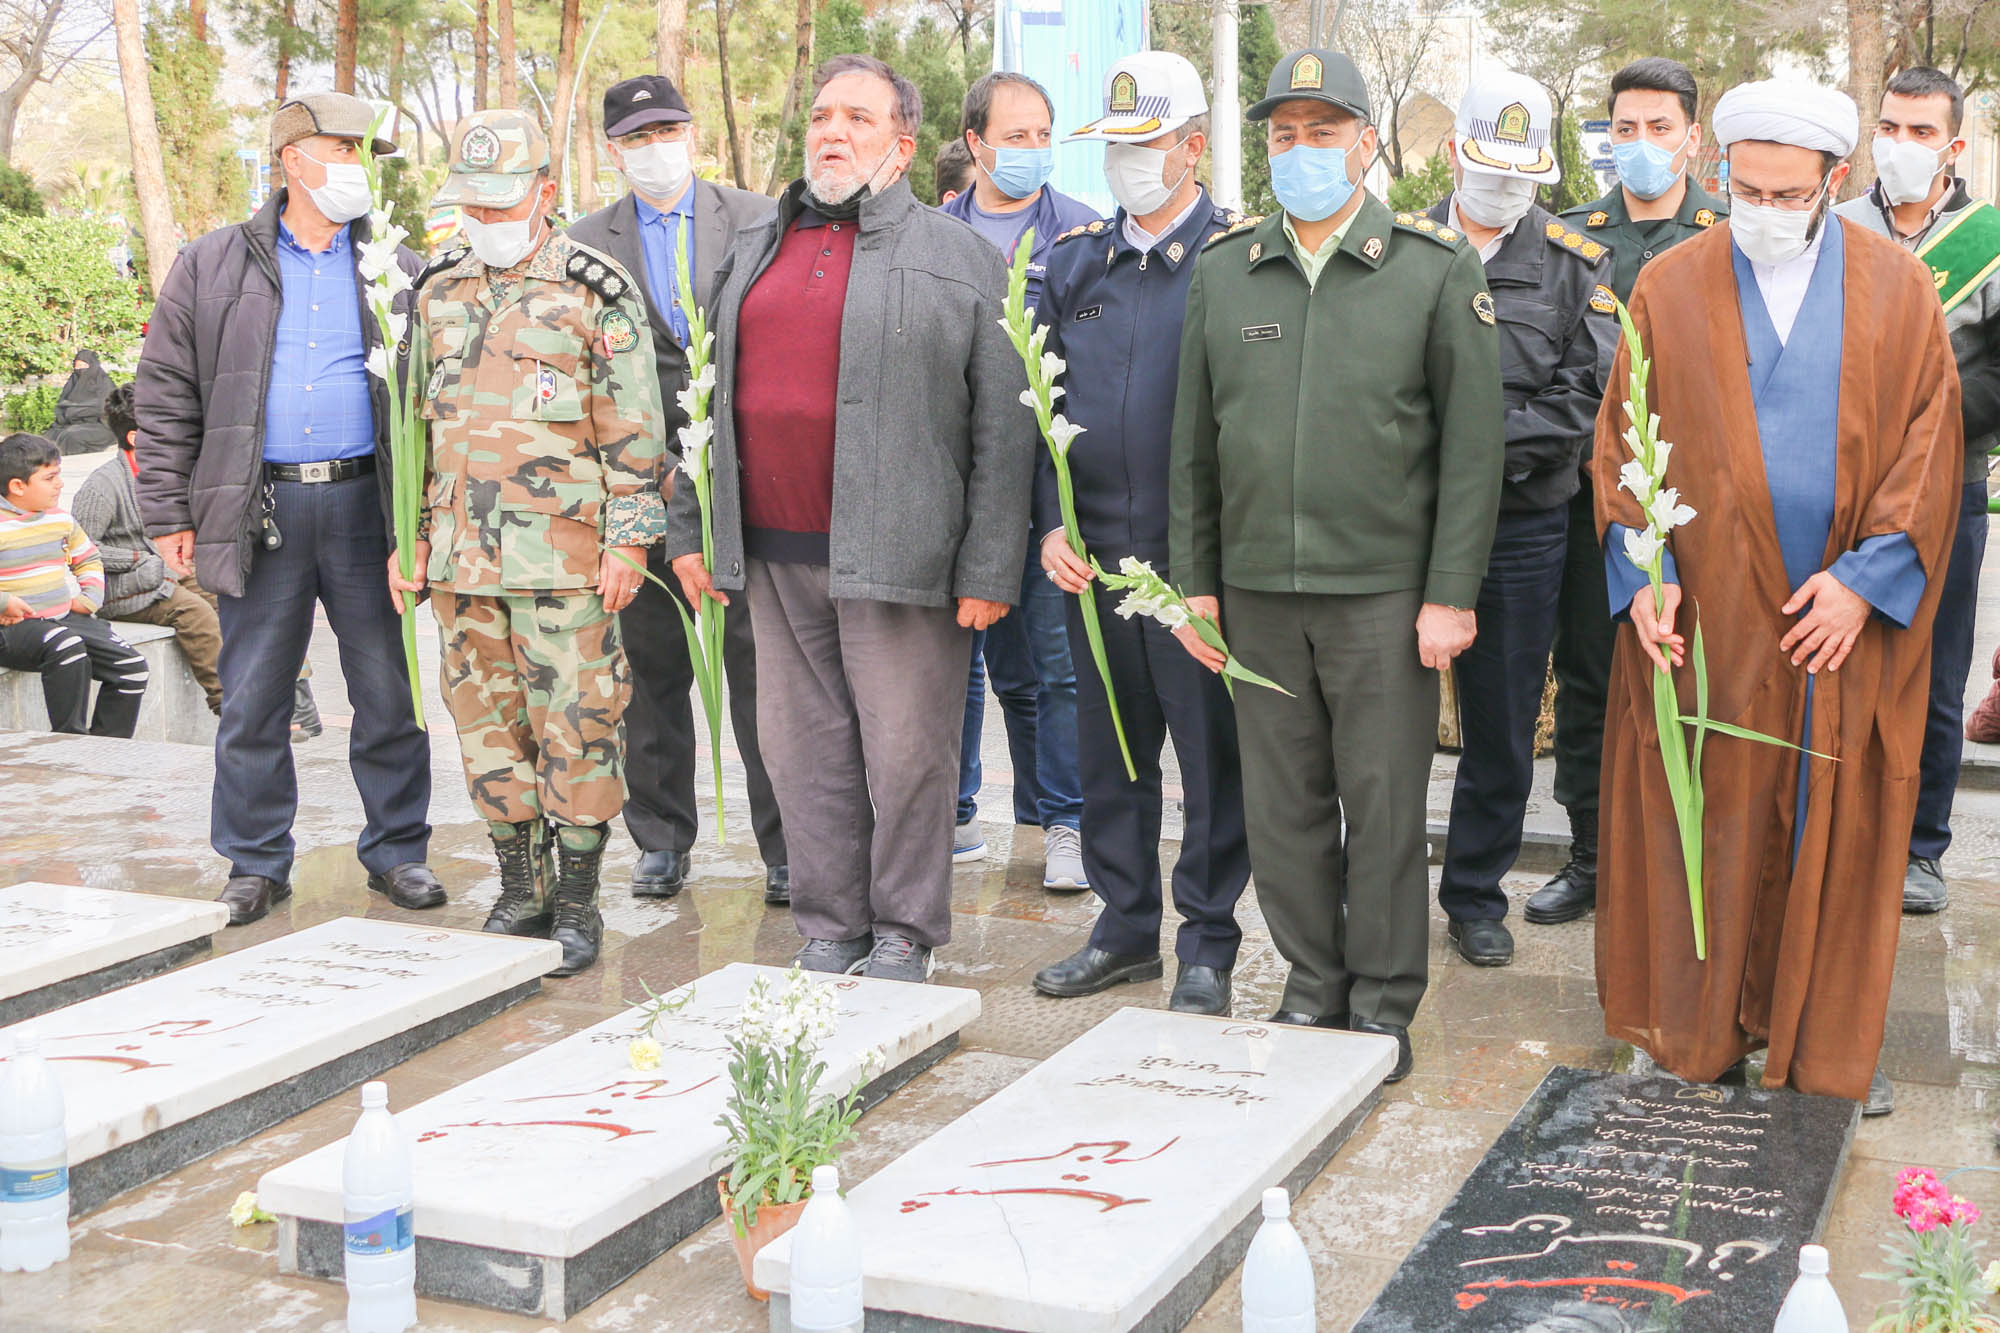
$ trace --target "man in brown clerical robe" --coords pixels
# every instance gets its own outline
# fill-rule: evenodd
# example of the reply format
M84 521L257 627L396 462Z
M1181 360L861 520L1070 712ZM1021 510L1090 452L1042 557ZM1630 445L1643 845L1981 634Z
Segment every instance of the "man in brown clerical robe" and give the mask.
M1666 601L1660 614L1623 540L1647 521L1620 474L1633 455L1625 440L1628 352L1618 353L1597 428L1593 470L1618 634L1606 731L1597 971L1607 1029L1684 1079L1716 1080L1755 1048L1768 1047L1764 1084L1860 1100L1885 1113L1894 1093L1876 1070L1897 943L1906 848L1927 707L1930 628L1950 544L1962 450L1959 386L1940 306L1924 266L1891 242L1828 213L1859 131L1854 105L1840 92L1768 82L1736 88L1719 103L1713 124L1730 160L1731 219L1649 264L1633 292L1632 315L1653 367L1648 404L1672 449L1664 481L1697 516L1667 537ZM1703 764L1707 961L1697 961L1685 871L1654 718L1654 662L1687 657L1697 615L1706 647L1709 717L1800 743L1833 759L1710 733ZM1683 714L1694 712L1693 663L1676 668Z

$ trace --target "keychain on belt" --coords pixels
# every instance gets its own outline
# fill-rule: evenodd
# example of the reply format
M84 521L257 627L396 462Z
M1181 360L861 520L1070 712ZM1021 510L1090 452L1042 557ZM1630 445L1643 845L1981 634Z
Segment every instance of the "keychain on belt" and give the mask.
M283 544L282 534L275 522L275 483L267 474L263 489L263 508L260 533L260 542L266 551L277 551Z

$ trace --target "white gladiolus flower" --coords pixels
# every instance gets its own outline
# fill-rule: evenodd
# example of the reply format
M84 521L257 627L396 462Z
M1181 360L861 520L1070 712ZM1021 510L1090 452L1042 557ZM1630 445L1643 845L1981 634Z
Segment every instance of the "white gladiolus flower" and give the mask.
M378 287L385 288L393 296L410 290L413 284L410 275L392 261L387 271L378 282Z
M388 364L386 347L376 346L370 350L366 358L365 367L369 373L385 381L388 379L387 368Z
M1642 456L1644 451L1641 439L1637 431L1636 427L1628 426L1621 437L1635 458Z
M1660 418L1658 414L1652 414L1649 419L1648 431L1647 434L1657 440L1660 422Z
M390 341L400 345L407 334L410 316L405 312L390 310L385 316Z
M1062 414L1056 413L1053 418L1049 430L1050 439L1055 452L1065 457L1075 437L1085 431L1085 427L1069 421Z
M1662 552L1664 544L1659 534L1650 528L1644 531L1629 531L1624 538L1624 552L1628 560L1635 566L1643 570L1650 570Z
M1040 401L1034 390L1030 388L1022 391L1019 396L1019 401L1030 408L1039 410Z
M1046 380L1052 381L1066 370L1066 361L1056 353L1044 351L1041 355L1040 360L1041 371Z
M676 391L676 401L682 414L692 419L695 415L697 410L697 389L691 386Z
M705 393L712 390L716 383L716 367L712 361L702 367L701 373L692 379L691 386L695 389Z
M1051 384L1048 389L1049 396L1051 403L1064 395L1065 391L1061 385L1055 385Z
M1696 511L1690 507L1679 503L1677 488L1665 488L1656 495L1648 511L1654 527L1662 534L1686 523L1696 517Z
M1655 463L1658 475L1664 478L1673 446L1670 442L1664 440L1657 440L1655 444Z
M1155 572L1149 564L1133 556L1126 556L1121 559L1119 568L1122 575L1129 577L1148 577L1155 576Z
M1653 484L1653 479L1638 459L1631 459L1621 465L1618 487L1630 492L1643 503Z

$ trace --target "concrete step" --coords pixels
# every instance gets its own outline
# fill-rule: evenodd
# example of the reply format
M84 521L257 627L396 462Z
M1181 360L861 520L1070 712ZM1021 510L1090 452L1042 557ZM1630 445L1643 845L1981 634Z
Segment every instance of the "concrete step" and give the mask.
M137 723L135 738L207 746L213 745L217 723L170 627L116 621L113 630L147 660L150 676ZM0 730L47 732L49 721L39 674L0 668Z

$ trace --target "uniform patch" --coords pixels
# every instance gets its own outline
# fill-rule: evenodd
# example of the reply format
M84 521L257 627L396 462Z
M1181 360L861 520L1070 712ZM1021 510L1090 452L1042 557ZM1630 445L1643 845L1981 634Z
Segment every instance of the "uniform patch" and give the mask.
M1616 300L1614 295L1608 287L1600 284L1595 287L1589 303L1592 310L1605 314L1615 313L1616 307Z
M1094 305L1079 310L1074 317L1075 322L1079 322L1100 317L1102 309L1101 305Z
M1261 242L1255 242L1251 245L1248 258L1250 263L1255 264L1261 258L1262 250L1262 246Z
M1552 240L1560 239L1567 229L1560 221L1550 221L1545 228L1545 235Z
M1436 232L1438 239L1447 242L1455 242L1460 235L1455 230L1448 227L1439 227Z
M544 403L554 400L558 391L557 372L550 366L538 363L536 387L537 400Z
M1407 227L1415 225L1415 216L1407 212L1400 212L1395 215L1394 220L1397 224Z
M1712 210L1705 208L1696 211L1693 220L1695 225L1705 228L1710 227L1717 221L1717 214Z
M497 162L501 149L497 135L488 127L480 125L468 132L461 145L461 160L466 167L475 170L483 170L491 167Z
M1483 291L1476 294L1472 301L1472 309L1476 317L1482 322L1490 326L1497 323L1492 299L1489 293Z
M1595 261L1605 252L1605 248L1600 244L1593 241L1585 241L1579 248L1579 252L1586 260Z
M1168 259L1176 264L1180 262L1185 253L1185 246L1180 242L1176 241L1169 245L1166 252Z
M1421 217L1416 219L1412 225L1419 231L1434 232L1438 230L1438 224L1429 217Z
M1371 237L1363 244L1362 251L1365 257L1372 261L1380 258L1384 249L1384 241L1379 237Z
M1309 54L1300 57L1293 66L1289 86L1293 90L1306 89L1321 90L1323 86L1323 63L1317 56Z
M1584 243L1584 239L1580 234L1572 232L1566 232L1562 239L1562 243L1567 247L1579 250Z
M1242 341L1249 342L1275 340L1281 338L1281 326L1276 323L1246 327L1242 329Z
M614 355L632 350L638 344L638 334L631 318L621 310L614 309L606 312L602 318L600 326L607 353Z
M1601 210L1592 212L1586 219L1586 226L1590 228L1597 228L1607 225L1609 221L1609 216L1607 212Z

